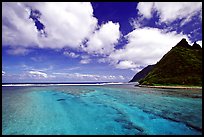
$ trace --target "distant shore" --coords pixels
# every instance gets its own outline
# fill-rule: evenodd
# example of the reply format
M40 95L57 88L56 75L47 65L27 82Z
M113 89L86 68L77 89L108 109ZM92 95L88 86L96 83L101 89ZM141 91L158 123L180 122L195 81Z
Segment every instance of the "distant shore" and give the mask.
M144 85L136 85L140 87L154 88L168 89L202 89L202 87L200 86L170 86L164 85L158 86Z
M21 86L19 87L23 86L27 87L28 86L95 86L100 85L98 86L107 85L122 85L126 83L118 82L87 82L81 83L83 82L79 83L74 82L72 83L16 83L10 84L12 83L6 83L2 84L2 87L16 87Z

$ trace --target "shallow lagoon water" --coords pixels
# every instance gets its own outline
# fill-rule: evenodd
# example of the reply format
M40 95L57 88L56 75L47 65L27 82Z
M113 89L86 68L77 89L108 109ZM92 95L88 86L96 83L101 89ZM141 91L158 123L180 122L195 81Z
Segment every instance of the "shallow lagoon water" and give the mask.
M178 135L182 134L189 135L193 135L202 134L202 98L194 98L164 94L161 93L170 92L170 89L158 89L134 87L133 85L110 85L108 86L54 86L36 87L32 86L28 87L2 87L2 134L6 135L15 134L33 134L37 135L42 134L54 135L61 134L68 134L75 135L88 134L97 135L95 134L128 135L142 134L153 135ZM190 92L188 89L186 92Z

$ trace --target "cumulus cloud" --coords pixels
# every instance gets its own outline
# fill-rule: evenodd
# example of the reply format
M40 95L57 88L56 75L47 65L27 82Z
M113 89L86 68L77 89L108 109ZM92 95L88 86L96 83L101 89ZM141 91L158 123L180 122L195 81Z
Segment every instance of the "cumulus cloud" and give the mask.
M197 45L198 43L202 48L202 39L201 41L197 41Z
M152 16L153 4L155 3L151 2L139 2L137 6L137 10L138 9L140 14L146 18L151 18Z
M36 46L42 48L60 48L67 47L76 48L80 48L80 46L84 41L95 29L97 25L97 19L93 15L93 9L90 2L71 2L67 3L39 2L34 2L22 3L18 2L12 3L8 3L4 2L2 6L2 33L3 45L19 46L26 47L31 47ZM46 37L39 36L39 32L36 28L35 23L29 16L30 16L31 9L38 10L41 14L39 19L41 23L45 26L45 30L48 36Z
M142 16L149 19L150 18L152 17L153 13L154 12L156 11L159 16L160 22L170 23L171 22L177 19L184 19L182 24L189 22L194 15L199 14L201 15L202 9L202 3L200 2L140 2L137 7L137 8ZM200 16L199 16L199 17L203 18Z
M40 2L22 2L10 3L4 2L2 6L2 32L3 46L9 46L13 48L7 52L10 54L17 55L27 54L30 47L47 48L58 49L67 48L71 48L79 50L84 51L90 54L95 53L93 54L107 55L111 53L116 45L121 35L119 28L120 28L119 23L114 23L111 21L106 22L100 26L97 23L97 18L94 17L93 13L93 9L91 3L87 2L72 2L66 3ZM66 51L62 54L69 56L73 58L77 58L79 56L75 53ZM42 30L37 29L35 20L38 20L43 26ZM90 60L82 60L81 63L86 63L90 62ZM31 13L38 18L35 19L31 18ZM41 35L42 31L46 33L46 37ZM38 11L39 15L33 11Z
M30 19L29 18L29 9L20 3L16 2L17 3L11 3L13 2L7 3L3 2L2 5L2 43L3 45L22 46L27 47L30 45L35 45L38 43L37 36L37 32L35 28L34 22Z
M28 76L35 78L47 78L49 76L47 74L42 72L36 71L30 71L27 73L31 74Z
M72 58L76 58L80 56L79 55L73 52L64 51L63 54L66 56L68 56Z
M144 18L150 19L155 11L158 13L160 22L164 22L166 23L171 22L177 19L183 19L182 22L185 23L189 21L195 15L201 13L202 6L201 2L183 3L184 2L176 3L169 3L155 2L139 3L137 8L142 17L135 23L138 29L134 29L133 31L128 33L125 37L129 42L120 49L115 48L121 36L120 27L119 23L113 23L111 20L99 26L97 24L97 20L93 14L93 9L90 2L64 3L40 2L8 3L2 2L2 45L11 47L7 52L8 54L17 55L21 54L22 55L30 52L30 47L61 49L67 47L82 50L88 53L103 56L98 62L103 63L108 62L117 68L122 69L130 69L134 71L141 70L141 66L143 66L154 64L177 43L183 38L185 38L189 41L186 35L181 34L177 34L177 32L167 32L161 29L145 27L142 28L140 22ZM37 29L33 20L29 18L31 10L35 10L33 9L40 11L39 21L45 26L44 30L47 34L47 37L42 37ZM96 78L98 77L106 79L118 79L118 76L107 76L83 74L70 74L66 76L80 77ZM35 70L31 70L28 74L33 77L48 78L48 74ZM92 61L89 56L81 56L80 64L87 64ZM63 54L72 58L77 58L80 56L73 52L64 51ZM196 42L202 46L202 41ZM34 58L31 60L39 60ZM120 78L123 79L122 75Z
M178 34L175 32L164 32L166 31L160 29L154 28L144 27L146 28L142 28L136 29L129 33L125 36L127 38L128 42L122 49L119 49L110 54L108 61L112 63L112 64L116 66L116 68L124 69L139 70L141 66L146 66L148 65L157 63L162 57L165 54L183 38L186 38L188 42L189 41L187 36L182 34Z
M83 49L89 53L101 54L105 54L105 55L109 54L113 51L115 46L119 39L121 34L119 28L120 27L119 23L113 23L112 21L106 22L108 23L102 24L102 26L98 29L100 30L96 30L93 35L90 36L86 45Z

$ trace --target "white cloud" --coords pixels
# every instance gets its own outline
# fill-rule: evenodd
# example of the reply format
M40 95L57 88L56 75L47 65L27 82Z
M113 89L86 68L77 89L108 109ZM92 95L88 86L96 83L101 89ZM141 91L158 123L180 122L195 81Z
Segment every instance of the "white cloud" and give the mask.
M67 77L73 81L74 80L90 81L120 81L125 80L124 76L120 75L119 76L109 75L103 75L91 74L75 73L63 73L65 72L61 73L60 72L56 73L53 73L53 75L57 76L55 77L60 77L66 79L63 77L66 77L67 79Z
M4 2L2 8L2 32L3 46L10 46L12 49L7 52L10 54L16 55L27 54L30 47L47 48L58 49L67 48L71 48L87 52L87 53L91 54L93 53L103 55L109 55L114 49L121 35L119 28L120 27L119 23L114 23L110 21L97 27L97 18L95 18L93 14L93 10L92 6L90 2L71 2L67 3L39 2L22 2L8 3ZM39 10L41 14L39 20L45 27L44 31L47 33L47 37L41 36L37 30L34 21L29 17L31 10ZM73 58L77 58L79 56L73 52L69 52L65 51L64 54ZM80 62L85 64L90 62L90 59L84 59Z
M35 78L47 78L49 76L47 74L42 72L36 71L30 71L27 73L31 74L28 76Z
M119 78L123 80L125 79L124 76L120 75L119 74Z
M107 58L102 58L98 59L99 64L100 63L104 63L107 62Z
M131 70L136 73L137 73L143 69L145 67L140 68L142 67L135 67L137 68L132 68Z
M123 69L131 69L137 67L137 66L133 61L123 60L125 61L120 61L118 62L120 63L116 64L116 68Z
M202 48L202 40L198 41L197 40L197 44L199 44Z
M153 4L155 3L151 2L139 2L137 6L138 11L139 9L139 14L140 14L146 18L151 18L152 17L151 13L153 9Z
M129 20L130 25L134 28L141 28L143 26L142 21L145 19L142 17L140 17L136 19L132 18Z
M6 75L5 74L5 71L2 70L2 76Z
M90 63L91 59L87 58L89 59L83 59L79 62L82 64L86 64Z
M87 55L82 55L81 58L84 59L88 59L91 58Z
M189 41L186 35L180 34L175 33L177 32L166 32L162 30L155 28L149 28L148 27L144 28L136 29L131 32L125 36L128 40L128 44L127 44L121 49L116 50L115 52L111 53L108 59L111 64L115 65L116 68L126 69L130 69L134 71L139 70L141 66L145 66L157 63L162 57L164 55L183 38L186 38L189 43Z
M84 48L84 50L88 52L89 53L101 54L105 54L106 55L111 53L114 49L115 45L118 41L120 37L120 32L119 27L121 26L117 23L113 23L112 21L110 21L104 24L98 29L100 30L96 30L93 35L90 36L89 40Z
M21 64L20 64L21 65L16 65L15 67L20 69L18 70L29 71L39 71L37 72L44 71L42 72L47 71L45 72L49 71L52 71L53 69L53 65L48 65L50 66L46 65L47 66L42 68L40 67L37 68L31 65ZM38 61L37 59L36 61Z
M43 72L37 71L31 70L33 71L25 71L21 73L16 74L10 73L5 76L4 79L5 80L9 82L13 81L17 82L21 81L22 82L39 82L52 80L56 78L56 76L51 74L47 75L49 74Z
M95 80L97 80L101 77L100 76L91 74L84 74L78 73L74 73L74 77L75 76L78 78L82 79L91 78ZM69 74L67 75L71 75L73 74Z
M193 16L197 14L202 14L202 2L140 2L137 7L137 10L138 8L140 14L144 16L143 17L147 18L151 18L154 11L157 11L158 14L161 22L169 23L177 19L184 19L182 23L182 25L190 21Z
M15 48L12 48L6 51L8 54L13 55L25 55L29 53L30 52L32 51L30 50L25 48L19 47Z
M23 64L15 66L25 71L26 70L32 70L33 68L33 67L29 65L29 66L25 64Z
M36 31L34 23L29 17L28 9L24 6L20 4L16 3L11 3L13 2L7 3L3 2L2 5L2 41L3 45L8 45L17 46L22 45L25 47L27 47L29 45L33 45L37 43L37 31Z
M70 67L62 69L64 71L70 71L74 70L78 70L82 67Z
M46 60L46 57L44 56L34 56L36 57L31 57L30 59L36 62L42 62Z
M66 82L71 81L71 82L78 81L86 81L84 82L93 81L109 81L114 82L119 81L123 81L127 80L124 76L120 75L103 75L97 74L79 73L69 73L62 71L64 72L58 72L46 73L39 71L24 71L24 72L16 74L11 74L13 73L7 74L4 78L5 80L14 81L18 82L19 80L21 81L32 82L37 81L35 82L50 81L62 81ZM4 70L3 72L2 70L2 77L5 73Z
M69 56L70 57L75 58L79 57L79 55L73 52L64 51L63 53L65 56Z
M90 59L84 59L79 62L82 64L86 64L90 63Z
M97 19L93 15L93 9L90 2L69 2L65 3L59 2L61 3L45 2L33 2L21 3L17 2L11 3L6 3L4 2L2 6L2 33L3 45L30 47L37 46L41 48L60 48L67 47L76 48L80 48L80 44L82 44L85 39L94 31L97 25ZM30 11L29 7L39 10L42 14L40 18L41 23L44 24L46 33L48 34L48 37L44 37L40 36L36 28L33 20L29 18Z
M91 60L89 56L88 55L84 55L80 57L83 59L79 62L82 64L87 64L91 62Z
M183 25L184 24L190 21L193 16L198 13L201 13L202 7L202 3L200 2L169 2L170 3L162 2L159 2L155 3L155 9L159 12L160 16L161 23L162 22L170 22L177 19L184 19Z

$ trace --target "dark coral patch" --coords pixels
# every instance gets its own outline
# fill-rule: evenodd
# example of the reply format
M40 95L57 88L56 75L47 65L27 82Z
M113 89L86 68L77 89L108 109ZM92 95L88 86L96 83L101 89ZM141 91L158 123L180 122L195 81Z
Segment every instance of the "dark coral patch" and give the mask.
M65 99L57 99L57 101L63 101L67 99Z

